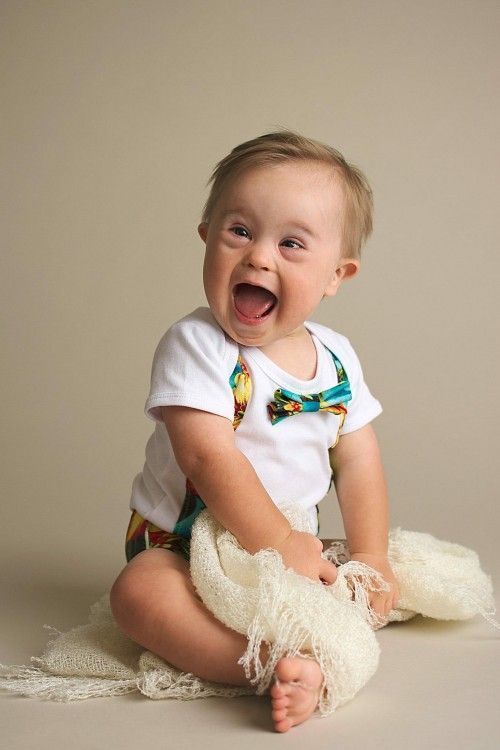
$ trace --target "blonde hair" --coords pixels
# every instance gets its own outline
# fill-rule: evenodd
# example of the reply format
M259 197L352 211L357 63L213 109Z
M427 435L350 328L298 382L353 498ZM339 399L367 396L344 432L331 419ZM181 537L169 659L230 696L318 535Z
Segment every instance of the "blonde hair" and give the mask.
M289 130L282 130L257 137L237 146L217 164L207 184L212 186L203 210L202 221L209 222L221 193L229 181L247 169L260 166L267 166L288 161L315 161L332 166L341 178L344 190L345 206L342 227L342 257L359 259L361 248L372 232L373 198L372 191L364 174L355 166L347 162L338 150Z

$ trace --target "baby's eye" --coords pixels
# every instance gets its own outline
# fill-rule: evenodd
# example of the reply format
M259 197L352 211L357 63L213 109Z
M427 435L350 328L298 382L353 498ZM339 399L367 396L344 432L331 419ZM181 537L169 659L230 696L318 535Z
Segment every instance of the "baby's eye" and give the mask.
M246 238L250 236L248 230L244 227L239 225L231 228L230 231L236 235L241 237L245 237Z
M281 244L290 249L297 249L304 248L302 244L296 240L292 239L285 239Z

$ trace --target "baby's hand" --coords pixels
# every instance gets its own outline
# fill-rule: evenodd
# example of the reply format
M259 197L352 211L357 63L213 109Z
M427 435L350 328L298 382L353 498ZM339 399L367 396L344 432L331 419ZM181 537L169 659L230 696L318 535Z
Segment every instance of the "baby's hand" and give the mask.
M375 555L364 553L356 553L351 556L351 560L356 560L366 564L380 573L389 585L389 590L380 592L369 592L369 599L370 605L376 613L382 620L386 619L390 611L396 607L399 597L399 589L398 584L388 560L387 556L381 555Z
M321 557L323 546L320 539L309 533L292 530L286 539L274 548L281 553L285 568L291 568L296 572L313 580L329 584L333 583L337 577L337 571L335 565L329 561Z

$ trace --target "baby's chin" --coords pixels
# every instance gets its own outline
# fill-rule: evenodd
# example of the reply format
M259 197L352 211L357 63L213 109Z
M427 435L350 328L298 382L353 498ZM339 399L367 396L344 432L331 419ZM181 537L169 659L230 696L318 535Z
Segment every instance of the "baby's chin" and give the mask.
M227 336L241 346L256 346L261 347L273 342L279 337L274 335L267 325L262 327L258 326L253 327L240 325L237 320L233 323L230 318L232 316L227 316L221 313L209 305L212 314L219 326Z
M278 325L269 320L264 322L263 326L243 326L236 320L234 325L231 320L231 316L225 316L210 306L211 311L217 323L227 336L240 346L249 347L257 347L262 348L271 345L277 341L284 339L292 340L298 337L309 336L307 329L303 323L300 323L296 326L292 325L284 330L282 325Z
M219 323L222 329L231 339L241 346L250 347L254 346L261 347L273 342L278 337L274 337L268 333L266 333L259 331L252 331L248 334L243 333L235 329L231 326L224 326Z

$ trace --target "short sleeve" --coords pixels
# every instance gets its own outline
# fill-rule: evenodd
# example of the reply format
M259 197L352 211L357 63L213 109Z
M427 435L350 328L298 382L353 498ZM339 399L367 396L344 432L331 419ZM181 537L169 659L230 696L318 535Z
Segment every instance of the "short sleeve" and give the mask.
M161 421L161 407L170 405L185 406L216 414L232 420L234 415L234 400L229 381L230 376L237 358L237 347L229 342L212 317L208 309L201 308L175 324L164 334L158 345L153 358L150 392L145 405L145 412L148 417L156 421Z
M340 431L340 435L346 434L352 432L361 428L370 422L382 412L382 407L380 403L371 393L365 382L360 362L355 352L347 338L342 337L342 341L345 352L345 358L343 362L351 387L352 399L347 405L347 414L342 427Z

